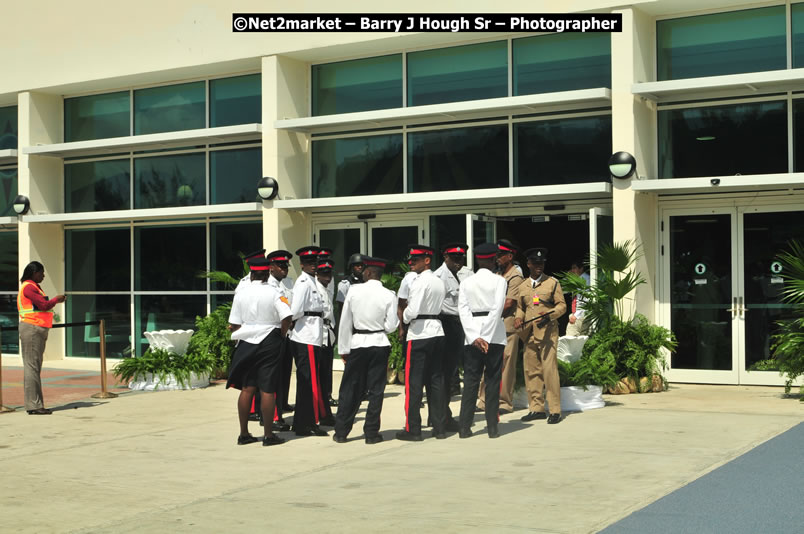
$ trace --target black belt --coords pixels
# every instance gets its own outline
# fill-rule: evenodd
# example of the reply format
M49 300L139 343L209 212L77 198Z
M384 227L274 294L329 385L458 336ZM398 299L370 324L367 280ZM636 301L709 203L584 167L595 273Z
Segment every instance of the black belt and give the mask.
M305 311L303 316L322 317L323 317L323 312Z
M488 316L490 312L488 311L478 311L476 312L472 312L472 316L474 317L483 316Z
M459 315L441 314L437 317L442 320L448 320L459 321L460 319Z
M412 320L432 319L436 320L440 320L440 316L439 315L425 314L421 314L416 317Z
M385 331L383 330L374 330L354 329L353 327L353 333L356 334L368 334L385 333Z

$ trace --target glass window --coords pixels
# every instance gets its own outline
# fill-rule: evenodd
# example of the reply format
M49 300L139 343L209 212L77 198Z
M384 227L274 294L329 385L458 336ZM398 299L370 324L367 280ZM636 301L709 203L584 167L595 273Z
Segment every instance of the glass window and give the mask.
M240 124L261 123L261 74L242 76L211 80L209 84L210 90L210 127L226 126Z
M134 184L135 200L134 205L135 209L198 205L205 205L206 191L205 153L188 154L139 158L134 159L135 180Z
M513 40L513 95L520 95L603 87L611 87L611 37L609 33L557 33Z
M17 106L11 106L9 107L0 107L0 150L9 149L18 149L18 129Z
M134 91L134 133L138 135L173 131L206 128L205 81L189 83L151 88Z
M116 228L114 229L70 230L65 231L66 275L66 291L130 291L130 228Z
M407 55L408 105L413 106L508 96L507 55L507 41L502 41L485 43L413 52Z
M785 5L657 21L658 81L675 79L786 69L786 26Z
M484 126L408 133L408 192L442 191L504 187L508 187L508 125Z
M105 323L106 353L107 357L119 358L129 355L131 342L130 304L131 300L129 295L70 295L66 303L67 322L83 322L103 319ZM97 325L66 328L67 338L67 356L100 357L100 331Z
M671 110L658 110L659 178L672 178L783 173L788 172L787 157L787 132L786 101L773 101Z
M236 223L210 223L210 271L224 271L236 279L240 279L246 274L241 255L262 248L262 222L240 222ZM220 284L212 283L211 288L215 290L227 289Z
M313 141L312 147L312 181L314 198L380 194L403 193L403 171L402 148L403 140L401 134L384 135Z
M16 214L13 209L13 202L18 193L18 175L17 168L0 169L0 216L15 216Z
M196 290L204 291L206 287L206 279L197 277L199 273L206 270L206 231L204 225L174 225L170 226L153 226L135 227L135 290L144 291L183 290L187 291Z
M402 54L392 55L317 65L312 66L312 112L314 116L403 107L402 94Z
M237 150L215 151L210 153L210 168L211 180L210 187L212 204L255 202L260 200L257 194L257 184L262 175L262 153L261 148L250 148Z
M610 115L601 116L559 119L519 123L514 125L514 186L522 186L580 183L609 180L607 162L612 152L612 124Z
M64 164L65 202L66 213L131 209L130 196L130 159Z
M792 67L797 68L804 67L804 3L796 3L791 6L792 46Z
M0 231L0 291L7 291L18 292L20 284L19 279L22 273L19 271L18 260L18 234L17 229L7 231Z
M100 139L127 136L131 135L130 124L130 91L112 93L65 99L64 104L64 138L66 142Z
M178 330L189 329L196 330L195 322L196 316L205 316L207 308L207 295L168 295L141 295L135 296L135 331L134 342L136 355L141 355L148 347L148 343L141 333L148 331L170 329Z
M0 340L0 349L3 354L19 354L19 335L17 330L18 324L17 295L3 294L0 297L0 336L2 336ZM8 328L13 328L13 330L8 330Z
M801 140L804 139L804 100L797 99L793 101L793 145L794 167L794 172L801 172L804 168L804 142Z

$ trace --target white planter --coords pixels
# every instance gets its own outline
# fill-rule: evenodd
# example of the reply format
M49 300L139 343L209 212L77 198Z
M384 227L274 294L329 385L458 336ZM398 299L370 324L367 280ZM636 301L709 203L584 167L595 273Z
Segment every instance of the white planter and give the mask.
M143 334L152 348L165 350L171 352L181 355L185 354L191 337L194 331L192 330L161 330L145 332Z
M571 363L580 359L582 354L582 350L585 343L588 339L588 336L563 336L559 338L557 350L557 358L567 363Z
M604 407L605 403L602 397L602 387L590 384L585 392L583 387L578 386L562 387L560 392L561 398L561 412L572 412L585 411ZM514 405L515 409L524 408L529 408L528 397L525 387L514 392ZM545 407L549 412L549 405L545 400Z
M206 387L209 385L209 373L199 374L193 373L189 381L184 384L180 384L174 375L169 375L163 380L148 373L145 380L139 380L130 382L128 386L131 390L156 391L194 389Z

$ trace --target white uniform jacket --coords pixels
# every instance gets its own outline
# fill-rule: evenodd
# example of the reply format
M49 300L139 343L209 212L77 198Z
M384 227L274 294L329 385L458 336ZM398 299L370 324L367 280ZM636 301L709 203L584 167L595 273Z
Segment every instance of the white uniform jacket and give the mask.
M443 262L442 265L433 273L445 284L445 298L441 308L441 313L448 315L458 316L458 298L460 283L473 274L472 270L464 266L457 272L457 279Z
M291 309L295 323L294 327L290 335L290 340L304 344L321 346L323 335L323 324L324 302L323 298L317 287L317 280L312 276L303 272L294 285L291 301ZM318 315L305 315L305 313L313 313Z
M253 344L259 344L275 329L281 327L281 321L292 314L287 299L266 283L256 282L245 286L235 295L229 318L231 324L242 325L239 329L232 333L231 338Z
M234 291L235 293L236 294L242 290L245 286L249 285L251 281L250 276L250 274L247 274L247 275L240 279L240 280Z
M410 286L415 279L418 275L413 271L408 271L403 278L400 284L398 291L398 299L403 299L407 300L409 298L410 290Z
M277 290L290 301L292 298L293 280L288 277L286 277L280 281L276 279L273 275L269 275L268 279L267 284L272 286Z
M407 334L407 340L416 340L427 339L445 335L440 320L427 318L416 318L422 315L431 315L436 316L440 313L445 294L444 283L429 269L419 274L411 284L408 304L403 313L403 319L405 323L410 325Z
M316 277L316 282L319 293L322 295L324 303L324 327L323 325L324 331L322 338L322 345L329 347L333 346L336 338L335 335L335 331L336 323L334 315L334 304L329 289L334 285L330 282L329 286L325 286L319 282Z
M393 292L383 287L379 280L370 280L364 283L354 285L347 294L342 313L339 329L338 344L339 354L349 354L353 348L380 347L391 346L386 335L397 329L399 321L397 314L397 297ZM369 331L373 333L357 333L353 330Z
M465 344L472 344L476 339L480 338L491 344L506 345L506 330L502 317L507 291L507 281L501 276L493 273L487 269L481 268L471 277L460 283L459 304L460 319L465 333Z

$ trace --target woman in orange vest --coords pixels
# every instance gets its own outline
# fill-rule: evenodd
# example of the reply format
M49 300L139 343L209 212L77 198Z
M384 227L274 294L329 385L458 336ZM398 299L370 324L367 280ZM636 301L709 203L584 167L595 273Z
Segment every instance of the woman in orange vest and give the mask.
M49 331L52 326L53 316L52 308L58 303L65 302L66 295L58 295L52 299L48 299L39 285L45 278L43 265L37 261L32 261L25 267L21 279L21 285L17 300L19 315L19 330L21 345L21 353L24 366L24 390L25 406L28 414L35 415L50 415L52 411L44 407L40 376L43 359L43 355Z

